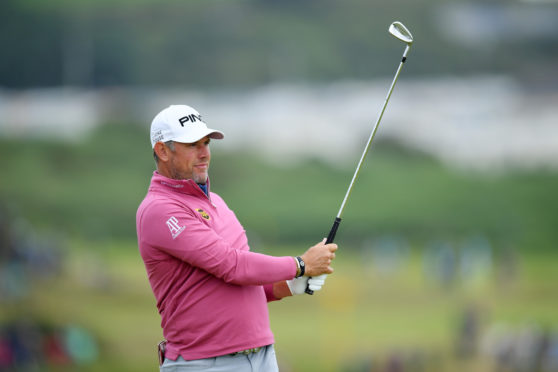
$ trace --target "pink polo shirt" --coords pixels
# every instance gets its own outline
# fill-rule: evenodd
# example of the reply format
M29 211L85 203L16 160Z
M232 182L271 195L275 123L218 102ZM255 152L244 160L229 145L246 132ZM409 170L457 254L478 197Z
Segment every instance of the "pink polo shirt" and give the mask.
M272 294L272 283L293 278L296 273L296 265L292 257L276 257L250 252L245 232L235 215L218 195L212 192L208 198L193 180L171 180L154 172L147 195L138 208L136 219L139 250L144 262L150 284L156 299L164 336L168 340L166 357L174 360L180 355L187 360L191 360L223 355L238 351L275 343L270 329L267 302L275 299Z

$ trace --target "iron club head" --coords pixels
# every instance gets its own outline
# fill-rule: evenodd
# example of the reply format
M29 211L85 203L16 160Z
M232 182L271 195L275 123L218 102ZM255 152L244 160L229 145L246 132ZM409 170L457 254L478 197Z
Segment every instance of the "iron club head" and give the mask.
M389 33L398 39L404 42L408 45L410 46L413 42L413 37L409 30L400 22L395 21L391 24L389 28Z

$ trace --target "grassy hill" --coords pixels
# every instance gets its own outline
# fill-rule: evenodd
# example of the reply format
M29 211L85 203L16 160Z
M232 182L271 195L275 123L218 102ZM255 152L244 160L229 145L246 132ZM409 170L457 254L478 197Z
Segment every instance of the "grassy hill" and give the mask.
M549 249L558 238L554 223L558 216L558 201L554 196L558 183L558 174L542 171L519 172L507 174L475 174L448 169L433 159L388 143L376 143L368 156L344 213L337 241L356 243L375 235L400 234L418 242L445 236L460 238L470 234L483 234L499 243L527 249ZM133 125L112 124L101 127L84 142L78 144L0 140L0 166L3 172L0 187L0 201L39 228L94 240L113 239L135 239L135 211L145 193L154 165L145 130ZM242 222L254 244L276 244L318 240L327 234L339 207L354 170L355 163L338 169L315 159L307 159L291 167L270 165L252 153L223 153L215 142L211 170L212 190L223 196Z

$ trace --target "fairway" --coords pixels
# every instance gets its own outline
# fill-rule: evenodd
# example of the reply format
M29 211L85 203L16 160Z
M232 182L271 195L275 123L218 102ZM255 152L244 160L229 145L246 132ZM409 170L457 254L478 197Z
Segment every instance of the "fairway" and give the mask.
M555 329L558 324L557 308L558 275L553 264L558 255L521 255L517 278L506 286L498 285L492 277L472 287L459 282L447 290L426 281L422 266L422 250L416 247L395 272L387 276L371 269L360 256L355 255L354 248L339 252L335 265L336 272L327 279L324 289L313 296L304 295L269 304L279 363L284 371L355 371L369 365L379 368L396 355L420 362L430 371L461 370L489 371L493 360L481 352L468 359L455 358L455 348L460 316L468 305L474 304L480 309L479 342L490 326L497 322L519 330L527 321ZM134 242L115 242L108 244L98 244L75 241L61 277L35 286L25 314L55 324L76 324L90 330L98 340L100 352L97 362L81 366L87 371L115 370L124 371L156 371L155 346L162 336L155 304ZM288 254L293 248L275 247L267 253ZM17 315L6 311L4 317Z

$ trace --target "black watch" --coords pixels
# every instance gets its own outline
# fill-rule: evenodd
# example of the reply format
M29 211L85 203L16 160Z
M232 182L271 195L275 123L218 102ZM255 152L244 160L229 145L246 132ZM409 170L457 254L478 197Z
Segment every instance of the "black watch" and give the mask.
M302 277L305 273L305 264L301 257L300 256L296 256L298 257L295 257L298 262L300 268L300 272L298 276L296 277Z

